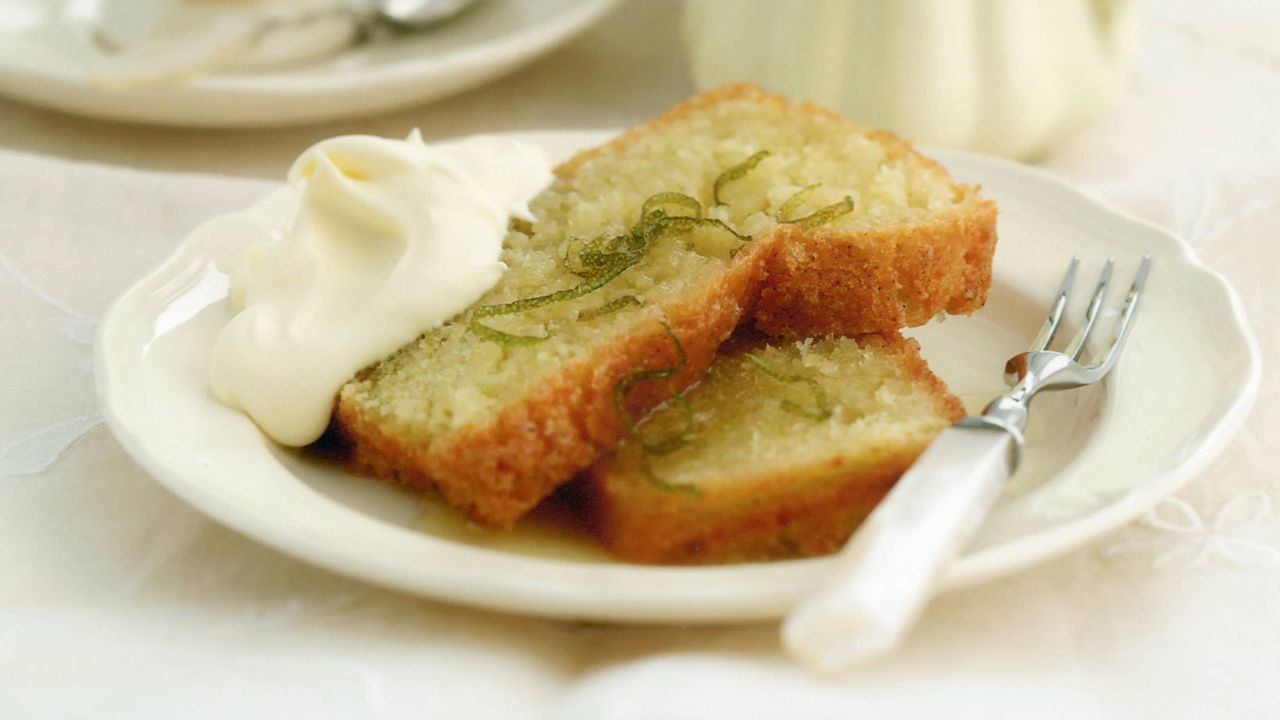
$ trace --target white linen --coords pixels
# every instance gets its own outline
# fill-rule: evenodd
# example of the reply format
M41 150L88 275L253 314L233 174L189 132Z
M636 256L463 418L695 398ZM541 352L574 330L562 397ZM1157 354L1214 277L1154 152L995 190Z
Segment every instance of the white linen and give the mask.
M609 627L518 618L451 607L371 588L303 565L208 521L145 476L98 423L88 362L94 322L111 298L163 257L190 228L211 214L243 206L268 187L257 181L116 169L0 152L0 718L92 717L523 718L650 720L697 718L809 718L981 716L997 718L1280 718L1280 523L1274 506L1280 499L1280 381L1265 373L1257 406L1241 434L1201 478L1142 521L1093 547L1016 576L938 598L899 653L842 681L816 681L780 653L776 625L698 629ZM1263 1L1148 3L1142 63L1132 88L1112 117L1059 148L1043 166L1085 183L1097 196L1183 235L1235 284L1256 327L1265 363L1280 362L1280 42L1280 8Z

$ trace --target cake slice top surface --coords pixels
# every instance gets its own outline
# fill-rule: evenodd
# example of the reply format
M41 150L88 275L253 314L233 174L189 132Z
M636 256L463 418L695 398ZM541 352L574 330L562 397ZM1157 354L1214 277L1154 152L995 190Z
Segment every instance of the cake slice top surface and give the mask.
M841 457L844 470L901 448L922 446L961 412L958 404L918 357L914 341L893 335L856 338L827 338L789 342L737 336L725 345L702 382L684 395L693 420L693 430L676 450L644 453L633 438L618 451L633 481L671 489L711 490L740 484L744 478L784 475ZM678 406L670 403L654 412L636 431L651 446L687 430L686 417Z
M778 222L791 221L820 234L914 223L964 203L968 189L954 184L942 169L890 135L870 131L812 107L788 103L748 86L732 86L694 97L658 119L631 130L601 148L580 154L559 168L554 183L530 203L535 222L514 224L505 241L503 259L509 270L475 308L501 308L489 316L468 315L430 332L344 386L342 397L394 427L394 431L426 443L453 430L492 419L499 410L572 362L584 360L634 329L641 322L661 318L660 304L677 298L721 274L749 242L760 242ZM698 224L675 222L644 240L644 204L663 193L681 194L660 196L656 209L668 216L698 216ZM609 254L630 256L622 268L589 263ZM545 298L514 313L509 310L532 298Z

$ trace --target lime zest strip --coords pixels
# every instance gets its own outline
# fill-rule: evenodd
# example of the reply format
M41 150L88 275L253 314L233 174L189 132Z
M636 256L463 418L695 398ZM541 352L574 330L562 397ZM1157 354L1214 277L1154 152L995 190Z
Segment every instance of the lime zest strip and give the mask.
M699 218L702 214L702 207L700 202L694 197L678 192L661 192L649 197L642 205L640 213L641 222L650 215L653 211L674 205L689 211L688 217Z
M655 438L646 437L641 431L637 422L626 407L626 399L631 390L639 383L654 380L667 380L679 373L687 364L687 357L681 341L666 321L662 319L661 324L675 349L678 358L672 366L632 371L622 378L614 387L612 398L615 409L627 435L640 446L642 471L650 483L663 490L685 492L696 495L700 493L695 486L669 483L653 473L649 456L668 454L686 445L696 437L697 429L691 406L683 394L672 390L670 401L684 416L683 428L668 435Z
M713 200L716 205L726 205L721 197L721 191L724 186L742 178L752 171L758 164L770 155L770 151L762 150L752 155L742 162L722 172L715 180L713 184Z
M739 233L726 223L720 220L712 218L696 218L679 216L663 217L655 222L658 231L658 236L669 229L685 232L700 227L708 227L722 230L745 242L751 240L750 236Z
M799 375L786 373L768 363L753 353L746 353L747 359L772 378L784 383L803 383L809 387L814 397L814 401L812 406L801 405L790 400L784 400L779 404L783 410L804 416L817 421L825 420L831 416L833 411L828 397L823 387L815 379Z
M630 306L641 307L643 304L636 296L628 294L616 298L599 306L581 311L578 316L578 320L588 320L614 313L626 307Z
M667 232L683 233L699 227L709 227L725 231L742 241L750 240L720 220L701 217L703 205L696 199L680 192L661 192L650 196L642 205L640 218L627 234L610 237L600 235L586 242L571 235L566 242L561 264L565 270L583 279L579 284L556 292L478 308L468 316L468 326L480 339L508 346L530 345L549 339L554 333L525 336L507 333L480 322L486 318L524 313L557 303L570 301L584 296L599 289L642 260L653 244ZM620 309L622 304L607 309L586 310L586 318ZM691 213L687 215L672 215L667 212L668 207Z
M518 335L502 331L480 323L473 315L468 321L468 329L483 340L506 346L523 346L536 344L551 338L551 333L540 335Z
M782 223L793 222L788 218L803 205L816 190L820 187L821 183L814 183L799 190L782 203L775 214L775 219Z
M631 266L636 261L627 262L619 261L600 274L586 279L574 287L551 293L501 304L485 306L475 310L468 319L468 328L482 339L508 346L518 346L529 345L544 341L552 337L553 333L537 336L523 336L504 332L483 324L480 320L491 317L524 313L534 309L584 296L602 287Z
M646 381L670 379L684 368L687 358L682 344L666 320L660 322L665 332L672 342L677 354L677 362L671 366L631 371L615 384L612 397L614 406L628 436L647 449L652 445L658 447L667 444L646 441L638 430L638 424L626 407L626 398L632 389L638 384Z
M579 298L602 287L631 265L618 262L601 273L586 279L577 285L566 289L546 294L479 308L472 313L473 318L478 319L523 313L549 305Z
M826 224L854 211L855 205L852 197L846 196L843 200L820 209L809 215L784 222L796 225L803 230L811 229Z

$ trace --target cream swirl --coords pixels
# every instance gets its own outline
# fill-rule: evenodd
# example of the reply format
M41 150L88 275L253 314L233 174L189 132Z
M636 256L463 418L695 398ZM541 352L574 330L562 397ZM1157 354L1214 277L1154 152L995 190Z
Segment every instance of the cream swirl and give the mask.
M368 136L342 136L323 141L304 152L290 169L289 182L299 189L297 217L281 238L265 238L251 246L231 275L230 301L243 309L222 329L213 349L209 374L210 389L221 402L247 413L270 437L286 445L301 446L316 440L327 427L336 393L356 372L466 309L497 283L505 267L500 260L503 239L510 216L528 217L527 201L551 180L550 163L539 148L510 139L482 135L451 143L425 145L415 130L405 142Z

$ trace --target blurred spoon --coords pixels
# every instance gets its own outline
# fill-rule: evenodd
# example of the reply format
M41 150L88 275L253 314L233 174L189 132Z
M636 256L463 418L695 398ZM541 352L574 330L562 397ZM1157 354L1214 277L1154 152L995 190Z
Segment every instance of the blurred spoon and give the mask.
M435 25L452 18L477 2L479 0L378 0L377 9L380 18L384 21L400 27L414 29Z
M212 5L181 6L190 17L178 18L185 32L173 36L161 35L126 44L111 36L108 25L102 22L92 35L102 53L91 72L95 82L109 87L126 88L180 80L200 73L223 68L255 69L320 58L353 45L372 24L381 23L408 31L438 26L467 9L479 0L296 0L268 7L259 12L234 12ZM151 26L159 23L165 5L150 8ZM127 9L133 0L118 0ZM107 20L126 13L107 14Z

